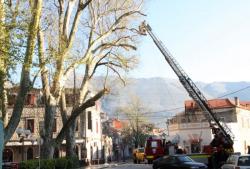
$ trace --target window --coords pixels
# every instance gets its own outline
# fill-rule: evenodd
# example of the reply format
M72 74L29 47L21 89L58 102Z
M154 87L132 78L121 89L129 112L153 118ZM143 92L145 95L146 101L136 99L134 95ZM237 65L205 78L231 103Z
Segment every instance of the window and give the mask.
M91 111L88 111L88 129L92 130L92 122Z
M193 142L192 144L191 142L191 153L200 153L201 150L200 149L201 146L200 143Z
M30 130L31 133L34 133L34 119L27 119L26 123L27 125L26 124L26 129Z
M3 153L3 157L1 158L3 158L3 162L13 162L13 151L10 149L4 149Z
M33 150L30 146L27 151L27 160L29 160L33 159Z
M151 147L154 148L158 147L157 146L157 142L156 141L152 141L151 143Z
M57 132L57 119L56 118L54 119L53 132Z
M248 156L242 156L240 157L239 157L238 161L238 165L241 166L249 166L250 164L250 157Z

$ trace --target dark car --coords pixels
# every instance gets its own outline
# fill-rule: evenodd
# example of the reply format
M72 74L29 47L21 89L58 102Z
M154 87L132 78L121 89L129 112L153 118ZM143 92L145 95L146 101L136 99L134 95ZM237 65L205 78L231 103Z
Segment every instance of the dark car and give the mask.
M186 155L172 155L168 156L164 156L157 159L153 161L153 169L206 169L208 168L207 165L206 165L202 163L196 162Z
M2 169L18 169L19 167L18 163L14 162L4 162L2 166Z

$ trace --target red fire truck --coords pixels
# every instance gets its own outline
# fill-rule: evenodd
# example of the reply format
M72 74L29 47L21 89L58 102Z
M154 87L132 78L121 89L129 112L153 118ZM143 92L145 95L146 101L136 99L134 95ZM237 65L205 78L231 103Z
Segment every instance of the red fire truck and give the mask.
M164 155L164 140L163 140L159 138L156 138L150 137L146 140L145 147L145 159L147 159L148 163L151 164L153 160L158 159L156 158L160 157Z

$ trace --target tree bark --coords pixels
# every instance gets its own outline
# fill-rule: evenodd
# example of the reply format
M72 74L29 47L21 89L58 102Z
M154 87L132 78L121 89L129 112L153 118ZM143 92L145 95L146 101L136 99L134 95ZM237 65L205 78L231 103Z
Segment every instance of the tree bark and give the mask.
M54 150L55 146L53 136L53 129L55 121L54 121L57 108L56 103L56 102L51 96L50 99L48 103L45 103L45 111L44 128L44 132L42 137L43 139L43 143L42 148L41 155L43 159L51 159L53 158Z
M9 34L7 30L6 31L5 20L5 15L4 4L4 0L0 0L0 112L2 113L0 116L2 118L4 125L5 126L6 126L8 121L7 106L8 102L7 97L7 89L6 91L7 83L7 65L9 47L8 43L5 41L9 41Z
M30 73L33 56L33 54L35 47L35 42L39 23L41 14L42 4L43 0L35 0L33 8L32 19L29 25L29 33L27 42L27 46L25 56L24 62L23 64L21 77L20 88L16 101L16 103L14 106L12 114L10 121L4 131L5 137L4 139L5 143L9 140L14 133L16 128L19 124L24 105L24 101L27 94L31 86L30 85Z
M68 157L72 157L76 156L76 154L74 150L75 150L75 121L76 121L75 119L73 125L70 126L66 134L66 156Z
M76 155L74 151L75 143L75 124L76 120L74 120L73 124L67 129L66 134L66 156L69 157L74 157ZM61 96L60 108L63 124L65 125L68 119L67 116L67 110L65 96L65 92L63 89Z
M45 66L45 59L46 61L44 54L44 44L43 33L40 29L37 34L38 36L38 47L39 65L41 69L41 73L43 89L44 98L45 106L45 112L44 123L43 132L41 136L43 139L43 144L41 148L41 157L45 159L49 159L53 158L54 150L53 138L53 134L54 118L56 113L57 107L56 101L54 97L50 94L49 79L48 72Z

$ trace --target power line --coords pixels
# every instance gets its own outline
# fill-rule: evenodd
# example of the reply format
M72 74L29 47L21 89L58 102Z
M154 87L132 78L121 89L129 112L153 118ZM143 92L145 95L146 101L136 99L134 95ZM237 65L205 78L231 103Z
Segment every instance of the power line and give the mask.
M226 94L222 96L216 98L222 98L226 96L234 94L240 92L249 88L250 88L250 84L249 86L243 88L233 92Z
M173 109L167 109L158 111L146 112L141 114L147 114L158 113L163 112L172 111L180 109L184 109L186 107L181 106L183 107L171 108ZM226 94L218 97L216 98L223 98L223 97L237 93L247 89L250 88L250 85L246 87L240 89Z
M153 119L157 119L168 118L168 117L163 115L153 116L142 116L144 115L158 113L165 112L169 112L180 109L184 109L183 105L182 107L173 108L171 109L167 109L156 111L142 113L142 114L138 116L140 117L144 117L148 118L146 117ZM223 98L223 97L231 95L245 90L250 88L250 84L249 86L247 86L243 88L237 90L226 94L218 97L216 98ZM118 118L121 120L131 120L133 116L132 114L131 118Z

